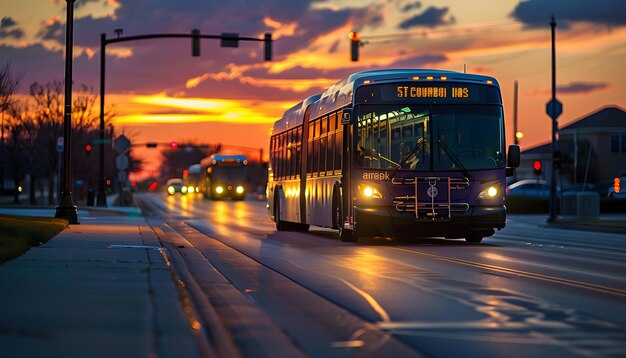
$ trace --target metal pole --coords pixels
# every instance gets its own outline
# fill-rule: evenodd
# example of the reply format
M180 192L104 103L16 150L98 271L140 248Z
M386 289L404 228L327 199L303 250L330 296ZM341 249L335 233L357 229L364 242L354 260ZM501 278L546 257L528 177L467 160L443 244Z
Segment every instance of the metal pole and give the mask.
M66 43L65 66L65 96L64 119L64 150L63 155L64 165L61 195L59 202L56 208L55 217L66 219L71 224L78 224L77 215L77 208L72 199L70 189L71 177L70 165L71 159L71 126L72 104L72 71L73 49L73 13L75 0L66 0L67 5L66 26Z
M100 116L99 139L99 161L98 184L98 190L96 204L99 207L107 207L104 176L104 151L105 123L104 116L105 94L105 59L106 33L101 33L100 60Z
M514 144L518 145L519 140L518 139L517 135L518 131L518 83L517 79L514 83L514 113L513 122L514 140Z
M557 136L558 126L556 116L552 116L552 155L551 166L552 170L550 188L550 196L549 215L548 222L552 222L556 220L558 211L557 192L557 181L555 157L558 150ZM551 62L552 68L552 102L556 101L556 62L555 39L555 31L556 23L553 15L550 22L551 30L551 48L552 58Z
M4 172L5 163L4 130L4 109L0 109L2 111L1 116L2 116L1 121L0 132L1 130L1 136L0 149L2 157L0 161L0 195L4 195L5 183L5 170Z

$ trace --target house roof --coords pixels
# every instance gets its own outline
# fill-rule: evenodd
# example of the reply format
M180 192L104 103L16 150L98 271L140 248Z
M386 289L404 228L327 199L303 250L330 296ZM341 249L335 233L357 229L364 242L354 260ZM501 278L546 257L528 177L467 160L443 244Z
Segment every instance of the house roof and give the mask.
M602 128L626 128L626 112L618 107L610 106L612 107L605 107L598 111L576 121L560 129L560 131L573 129Z
M559 132L572 130L587 129L612 128L622 128L626 129L626 111L616 106L607 106L585 117L581 118L566 126L559 129ZM522 151L522 154L527 155L532 155L547 154L551 153L551 142Z

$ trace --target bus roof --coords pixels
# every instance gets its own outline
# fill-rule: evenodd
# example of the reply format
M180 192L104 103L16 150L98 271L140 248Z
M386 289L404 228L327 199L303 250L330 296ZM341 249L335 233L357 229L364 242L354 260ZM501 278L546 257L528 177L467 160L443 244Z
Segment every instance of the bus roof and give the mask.
M196 174L201 172L202 171L201 166L200 164L194 164L188 167L188 169L189 173L193 173Z
M499 87L497 80L493 77L475 74L470 74L446 70L424 69L387 69L383 70L372 70L355 73L327 88L323 93L311 96L286 111L281 119L274 122L273 135L298 126L302 124L307 107L311 104L311 117L316 117L336 110L352 103L352 94L357 87L367 83L375 84L403 81L414 81L415 76L425 80L428 76L432 76L434 81L440 81L442 76L447 77L446 81L471 82L485 85L489 80L493 86Z
M247 161L247 157L244 155L235 155L217 154L213 154L213 155L203 158L200 163L202 167L206 167L210 165L213 161L214 160L217 162L232 160L236 161L237 162L242 162Z

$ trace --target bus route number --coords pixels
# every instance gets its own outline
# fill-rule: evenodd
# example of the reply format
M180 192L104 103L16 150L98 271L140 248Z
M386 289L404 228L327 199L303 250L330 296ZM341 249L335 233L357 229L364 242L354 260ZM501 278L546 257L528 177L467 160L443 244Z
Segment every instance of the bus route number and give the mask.
M465 87L425 87L403 86L397 86L397 98L469 98L469 88Z

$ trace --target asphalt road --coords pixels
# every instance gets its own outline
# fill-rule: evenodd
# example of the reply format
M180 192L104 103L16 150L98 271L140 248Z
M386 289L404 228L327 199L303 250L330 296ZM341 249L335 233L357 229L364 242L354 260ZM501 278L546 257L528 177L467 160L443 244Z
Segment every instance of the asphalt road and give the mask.
M520 357L626 356L626 235L546 228L533 218L511 216L504 230L478 244L435 238L398 242L383 238L363 239L356 243L340 242L335 231L312 227L308 233L277 232L267 215L264 201L208 201L197 197L150 195L139 196L140 204L153 226L164 228L179 236L186 244L177 246L197 284L212 304L245 356L268 356L278 354L321 356L370 356L488 357L495 356Z

